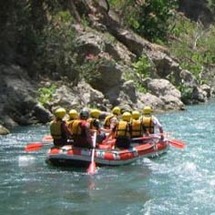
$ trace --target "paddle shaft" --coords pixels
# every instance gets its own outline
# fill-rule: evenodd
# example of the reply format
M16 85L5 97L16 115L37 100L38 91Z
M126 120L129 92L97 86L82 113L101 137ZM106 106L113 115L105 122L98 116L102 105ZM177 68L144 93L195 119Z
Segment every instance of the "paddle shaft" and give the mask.
M96 140L97 133L98 132L94 131L93 138L93 147L91 157L91 162L87 170L88 174L92 174L91 175L95 173L96 173L96 164L94 160L95 158L95 154Z
M34 143L30 143L26 145L24 149L25 149L26 152L35 151L40 150L43 146L50 145L53 143L48 143L36 142L32 142Z
M167 139L167 140L171 146L175 147L176 148L181 149L185 148L186 144L183 142L179 140L173 139L171 140ZM149 141L153 139L160 139L160 134L150 134L150 136L145 136L136 138L132 138L133 141L138 140L146 140L148 139Z
M94 162L95 153L96 141L96 137L97 133L95 132L94 131L93 140L93 147L92 152L91 163Z

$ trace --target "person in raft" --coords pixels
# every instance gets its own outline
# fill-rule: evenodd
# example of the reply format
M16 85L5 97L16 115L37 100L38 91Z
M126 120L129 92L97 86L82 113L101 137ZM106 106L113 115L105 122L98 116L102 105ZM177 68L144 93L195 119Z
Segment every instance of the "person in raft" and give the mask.
M153 111L151 107L149 106L145 106L143 109L143 114L141 118L142 122L144 126L148 132L150 134L154 134L156 129L158 129L160 133L160 138L162 142L164 139L163 128L161 124L158 119L159 118L157 118L153 115L152 114Z
M101 126L101 121L100 123L99 116L101 115L101 111L98 109L91 109L90 112L90 119L89 117L88 121L90 124L90 130L98 132L97 133L96 141L98 144L101 143L106 137L106 135Z
M74 121L78 119L79 117L79 115L77 111L78 110L72 109L69 111L69 118L67 122L67 125L70 132L72 135L72 128Z
M54 119L50 124L50 132L53 139L53 142L54 146L59 147L63 146L67 144L69 139L71 139L71 134L67 127L67 125L63 118L64 118L66 114L66 110L63 108L59 108L55 110L54 114L55 118Z
M104 143L108 141L110 139L116 138L114 137L114 133L113 131L119 121L119 120L121 116L121 108L117 106L115 107L111 110L111 113L106 116L104 120L103 127L103 131L106 131L104 132L109 133L104 141Z
M113 132L115 135L116 141L115 145L117 148L121 148L128 149L130 147L131 141L131 127L130 123L131 119L131 114L128 112L124 112L121 117L121 118L113 130Z
M111 131L115 126L118 122L120 117L121 111L120 107L117 106L112 109L110 114L108 114L104 120L104 124L103 125L104 129L108 129L107 130L109 129Z
M132 112L132 116L130 124L131 124L131 138L133 139L132 142L135 143L144 143L143 136L148 136L148 134L147 130L143 124L142 120L140 118L141 115L139 111L135 110L133 111Z
M93 148L93 143L91 135L90 127L90 123L88 121L89 115L89 111L86 109L82 109L79 115L79 119L75 119L73 122L72 131L73 141L73 146L84 148Z

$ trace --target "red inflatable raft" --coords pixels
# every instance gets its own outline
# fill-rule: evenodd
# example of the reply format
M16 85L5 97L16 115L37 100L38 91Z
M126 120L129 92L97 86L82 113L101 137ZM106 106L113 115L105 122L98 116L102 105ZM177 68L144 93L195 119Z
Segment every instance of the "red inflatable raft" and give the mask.
M144 144L140 144L132 145L132 148L120 150L116 149L112 149L112 144L102 144L98 146L100 147L95 149L95 155L94 160L98 166L116 166L128 164L133 162L140 158L147 157L152 157L157 156L164 153L168 150L169 146L169 140L162 142L149 142ZM74 147L70 145L67 145L60 148L56 148L54 147L48 150L46 161L52 165L61 166L87 167L90 163L92 150L90 149L80 148Z

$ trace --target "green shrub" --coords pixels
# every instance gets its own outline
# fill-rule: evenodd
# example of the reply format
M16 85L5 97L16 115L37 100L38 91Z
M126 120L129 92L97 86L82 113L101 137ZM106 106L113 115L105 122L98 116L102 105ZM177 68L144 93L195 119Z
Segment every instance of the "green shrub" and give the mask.
M132 28L136 32L150 41L155 42L160 42L165 41L170 30L170 26L171 20L174 15L178 0L147 0L143 1L123 0L110 0L110 5L119 11L120 17L123 21L124 24Z
M174 14L174 10L176 7L176 0L146 0L145 3L140 6L139 15L137 18L137 22L140 23L138 27L133 26L133 27L138 33L146 38L150 41L154 42L161 41L165 41L169 32L170 26L170 21Z
M136 87L140 92L145 93L147 92L147 89L143 86L142 81L144 79L151 76L151 70L152 66L148 57L144 55L142 55L137 61L132 64L133 69L134 73L128 72L128 80L131 79L133 79Z
M170 41L168 45L172 54L176 56L180 63L181 67L188 70L201 82L201 74L205 68L215 64L215 58L213 53L215 52L214 35L215 37L215 27L211 26L208 28L205 27L200 23L191 22L191 21L182 16L178 16L178 17L173 24L174 26L172 33L174 39Z
M71 27L72 22L73 20L69 12L70 11L60 11L54 15L50 21L46 26L43 31L41 37L41 41L40 45L38 49L38 55L36 60L38 66L37 70L41 71L51 77L54 73L58 73L62 76L66 75L71 72L74 66L75 62L74 53L75 45L74 43L75 33Z
M38 89L38 101L43 105L44 105L51 101L52 100L53 92L54 94L57 88L56 85L53 84L48 87L43 87Z
M114 67L115 62L113 58L109 55L104 53L105 54L95 55L91 54L87 56L86 56L85 60L79 69L80 71L80 77L84 78L88 83L93 84L94 84L101 79L101 73L99 72L99 68L103 66L107 66Z
M148 77L150 76L151 66L152 66L147 56L143 55L138 59L138 61L132 64L133 67L135 71L139 76L139 77L144 78Z
M186 86L182 84L177 88L180 90L181 94L181 99L185 104L189 104L187 103L191 100L189 99L192 99L193 93L193 88L188 86Z

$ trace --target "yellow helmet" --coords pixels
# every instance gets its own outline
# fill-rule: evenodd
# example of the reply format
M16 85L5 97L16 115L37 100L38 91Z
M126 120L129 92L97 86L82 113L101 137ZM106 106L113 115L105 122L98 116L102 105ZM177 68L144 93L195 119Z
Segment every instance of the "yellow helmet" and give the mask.
M69 112L69 115L70 119L77 119L78 117L78 113L75 109L71 109Z
M138 111L132 111L132 118L135 119L139 119L140 115L140 112Z
M118 107L114 107L111 112L114 114L119 115L121 111L122 110Z
M66 114L66 110L63 108L60 108L56 109L54 113L55 117L62 119L63 119L63 118Z
M150 114L153 112L153 111L151 107L149 106L145 106L143 110L143 114L147 114L145 115Z
M128 112L124 112L122 115L122 120L127 121L129 122L131 119L131 114Z
M101 111L97 109L92 109L90 113L90 116L94 118L98 119L101 113Z

